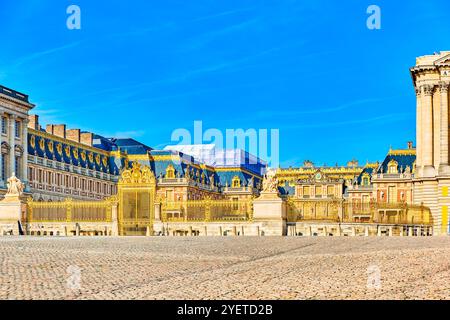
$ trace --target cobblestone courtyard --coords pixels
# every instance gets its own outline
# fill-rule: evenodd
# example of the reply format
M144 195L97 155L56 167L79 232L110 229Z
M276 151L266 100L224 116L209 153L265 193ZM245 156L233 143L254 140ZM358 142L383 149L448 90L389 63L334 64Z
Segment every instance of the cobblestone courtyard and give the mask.
M1 237L0 242L0 299L7 299L428 299L450 299L450 237L419 238L399 237L339 237L272 237L133 237L123 238L87 237L67 238ZM380 270L380 281L369 281L373 285L368 287L368 278L374 276Z

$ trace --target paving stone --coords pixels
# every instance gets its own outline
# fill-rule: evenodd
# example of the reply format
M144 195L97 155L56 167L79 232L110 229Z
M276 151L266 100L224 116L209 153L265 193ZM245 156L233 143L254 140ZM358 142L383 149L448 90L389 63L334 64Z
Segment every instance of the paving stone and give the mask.
M47 237L1 237L0 242L0 299L341 299L450 299L450 237L254 237L73 237L69 238Z

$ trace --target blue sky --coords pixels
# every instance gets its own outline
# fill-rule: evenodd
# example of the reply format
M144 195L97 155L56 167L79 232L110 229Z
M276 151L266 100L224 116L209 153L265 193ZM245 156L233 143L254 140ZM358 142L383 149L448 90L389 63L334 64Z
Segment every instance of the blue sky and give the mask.
M20 1L3 0L0 15L2 38L0 54L0 83L29 95L43 123L61 123L108 136L133 137L155 148L169 144L173 130L177 128L192 130L194 120L203 120L203 128L232 129L280 129L280 160L282 166L298 166L307 158L320 165L344 164L354 157L361 162L382 160L391 145L395 148L405 147L408 140L415 140L415 97L409 72L417 56L450 49L450 3L446 1L254 1L107 1ZM69 30L66 26L66 9L71 3L81 7L81 30ZM371 3L381 7L381 30L369 30L366 26L367 8Z

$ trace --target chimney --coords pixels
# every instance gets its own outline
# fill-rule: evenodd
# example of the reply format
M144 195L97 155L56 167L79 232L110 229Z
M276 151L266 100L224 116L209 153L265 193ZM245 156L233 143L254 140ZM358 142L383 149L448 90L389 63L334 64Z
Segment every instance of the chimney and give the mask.
M66 138L66 125L62 124L57 125L49 124L47 125L46 126L46 132L53 135L63 138Z
M46 127L46 132L50 134L53 134L54 130L54 125L50 124L47 124Z
M81 137L80 139L82 144L84 144L92 147L93 143L93 133L87 132L83 132L81 133Z
M59 125L54 125L53 130L53 134L57 136L65 139L66 137L66 126L65 124L61 124Z
M80 143L80 129L70 129L66 131L66 138L69 140Z
M40 129L39 122L39 116L33 114L28 116L29 123L28 124L28 128L35 129L33 130L38 130Z
M412 141L408 141L407 144L409 150L413 149L413 142Z

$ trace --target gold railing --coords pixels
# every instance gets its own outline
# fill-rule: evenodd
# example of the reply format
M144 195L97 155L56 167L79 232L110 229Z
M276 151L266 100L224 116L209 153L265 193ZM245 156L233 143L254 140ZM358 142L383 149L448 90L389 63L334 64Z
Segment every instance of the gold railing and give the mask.
M287 200L287 218L288 222L305 221L339 221L339 207L342 205L340 200L322 201L307 201L289 198Z
M112 197L102 201L76 201L70 198L60 202L48 202L29 200L27 202L27 221L30 222L111 222L112 218L112 207L116 202L116 198Z
M162 222L185 222L189 221L208 222L242 221L251 221L253 218L253 206L251 200L218 200L207 199L203 200L191 200L167 202L162 203Z
M372 223L395 224L410 224L433 225L433 218L430 209L424 206L407 204L403 202L399 203L372 202L364 203L351 203L340 200L322 201L306 201L297 199L287 198L287 216L288 222L307 221L325 221L347 223Z
M344 203L342 213L342 222L360 222L375 223L398 224L408 224L433 225L433 219L430 208L420 205L414 205L403 202L398 203L376 202L370 202L368 203L361 203L357 204L353 203Z

